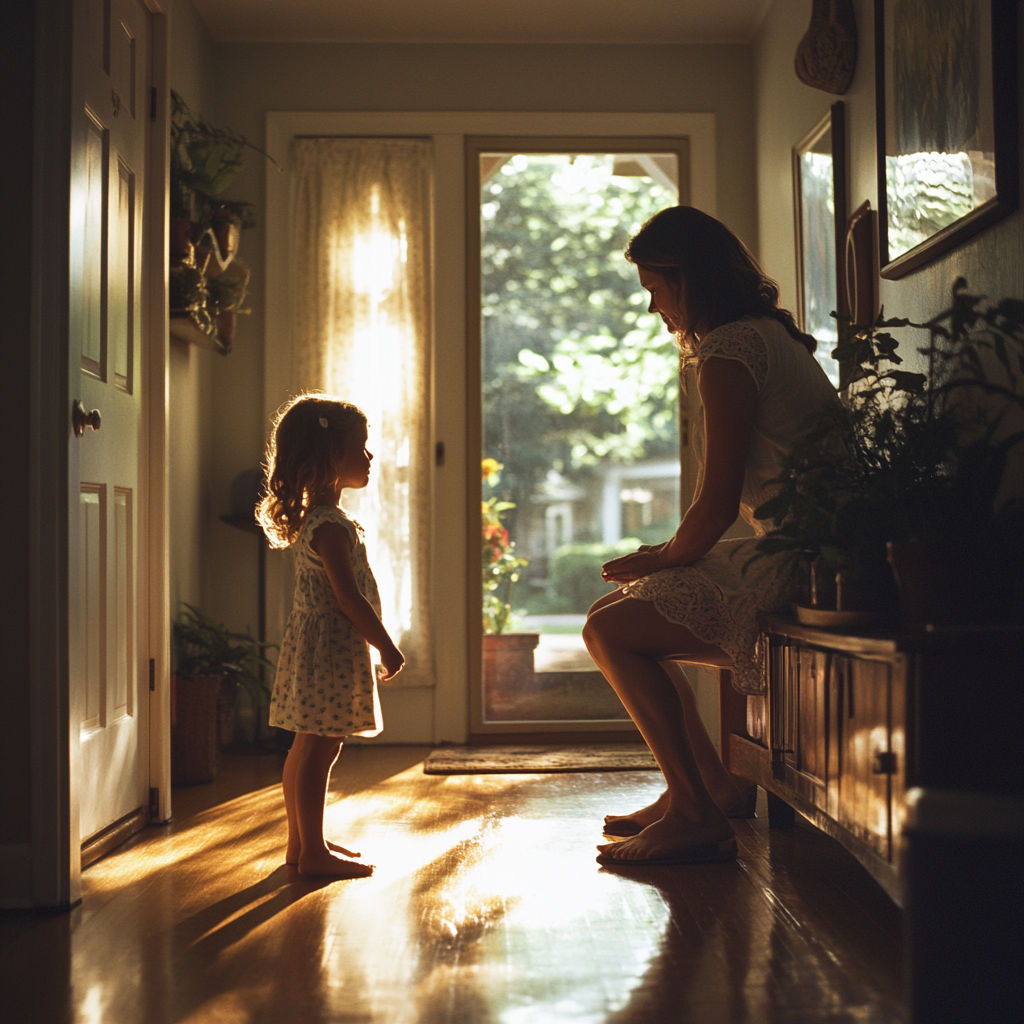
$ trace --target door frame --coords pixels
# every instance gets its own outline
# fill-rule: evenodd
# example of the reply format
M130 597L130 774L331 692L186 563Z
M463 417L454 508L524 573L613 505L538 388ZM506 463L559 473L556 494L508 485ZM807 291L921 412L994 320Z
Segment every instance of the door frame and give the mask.
M72 62L75 0L37 0L34 63L33 158L37 185L32 196L32 301L30 407L29 549L32 568L29 595L30 637L31 839L26 872L9 886L10 904L28 907L66 907L80 900L81 846L78 824L77 724L72 721L70 683L70 615L71 494L78 489L70 426L71 394L68 376L71 143L74 120ZM146 405L142 450L149 454L141 473L145 481L147 521L140 524L139 607L140 649L147 649L155 669L148 708L150 786L161 791L157 820L169 817L169 742L170 704L166 484L167 350L167 138L169 124L168 33L166 2L141 0L151 15L151 73L158 100L150 132L143 248L143 292L147 305L143 379Z
M469 739L474 743L498 742L503 736L518 742L569 742L581 738L597 741L639 738L637 727L629 718L620 720L486 721L484 717L483 628L479 611L482 595L482 554L479 536L467 531L467 621L469 628L469 666L468 677L470 701ZM564 137L465 136L466 253L480 254L482 242L480 215L481 191L479 154L486 152L535 154L600 153L674 153L678 162L679 193L687 205L690 197L690 146L688 136L656 137L590 136ZM468 450L483 453L482 359L483 325L481 297L481 262L478 256L466 261L466 314L467 336L466 412ZM688 409L684 407L686 395L680 388L680 515L689 505L697 468L688 456ZM471 522L480 496L479 469L475 460L467 459L467 520Z
M288 271L290 185L288 172L291 140L298 136L431 137L434 152L432 288L433 294L432 428L435 442L444 444L444 457L432 470L431 507L436 686L382 688L381 703L388 726L381 742L465 742L470 733L471 625L467 546L470 494L468 477L470 424L467 403L467 287L465 137L470 136L588 138L689 138L691 204L714 216L717 211L715 115L711 113L423 112L311 112L271 111L267 113L265 148L285 172L266 162L266 309L264 330L265 414L269 419L280 400L272 390L274 381L286 379L289 324ZM282 582L288 572L282 560L268 559L268 596L269 640L280 639L290 591Z

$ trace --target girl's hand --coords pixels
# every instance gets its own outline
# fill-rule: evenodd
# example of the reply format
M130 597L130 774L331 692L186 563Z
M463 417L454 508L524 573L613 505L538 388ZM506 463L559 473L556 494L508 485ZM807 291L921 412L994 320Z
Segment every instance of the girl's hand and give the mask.
M602 578L607 582L626 583L637 580L667 567L665 556L667 543L655 546L643 546L636 552L619 557L604 564L601 571Z
M389 680L398 674L403 668L405 661L404 656L398 648L391 644L389 648L385 649L380 649L381 663L385 671L381 678L383 680Z

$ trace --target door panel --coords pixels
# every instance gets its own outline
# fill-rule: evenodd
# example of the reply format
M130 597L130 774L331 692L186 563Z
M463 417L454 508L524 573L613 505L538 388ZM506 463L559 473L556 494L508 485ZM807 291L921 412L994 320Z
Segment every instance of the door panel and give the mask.
M148 129L141 94L147 79L149 15L136 0L83 0L77 10L87 17L74 42L80 129L73 146L71 300L71 395L101 413L101 427L76 439L79 484L77 551L72 550L72 576L80 596L71 652L72 696L80 725L80 836L84 840L147 804L148 795L148 742L145 681L138 628L147 619L137 603L146 590L139 585L140 461L143 410L135 376L140 363L141 251L145 159Z

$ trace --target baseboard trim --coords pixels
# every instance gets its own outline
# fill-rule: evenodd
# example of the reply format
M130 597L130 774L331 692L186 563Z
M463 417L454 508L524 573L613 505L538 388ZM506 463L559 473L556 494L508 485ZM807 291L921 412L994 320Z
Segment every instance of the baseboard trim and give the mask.
M146 826L150 820L148 807L140 807L116 821L82 843L81 856L81 865L83 869L94 863Z

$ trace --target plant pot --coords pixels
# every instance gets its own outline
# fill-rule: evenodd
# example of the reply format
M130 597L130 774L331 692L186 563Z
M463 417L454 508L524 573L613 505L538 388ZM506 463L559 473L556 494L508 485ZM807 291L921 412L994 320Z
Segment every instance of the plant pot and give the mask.
M922 630L929 626L962 624L978 621L975 562L963 548L941 542L910 541L888 543L887 552L899 594L904 627L911 630Z
M194 248L196 223L190 219L179 217L171 217L169 235L169 253L172 262L186 262L193 256Z
M539 643L540 634L535 632L524 632L493 635L484 635L483 640L483 658L484 710L486 719L506 718L523 695L533 692L537 685L534 667L534 652Z
M224 348L230 348L233 343L237 320L237 314L232 310L218 312L216 316L217 328L217 338Z
M224 675L193 677L174 676L171 741L171 758L172 780L175 784L190 784L212 782L216 776L219 764L218 700Z

